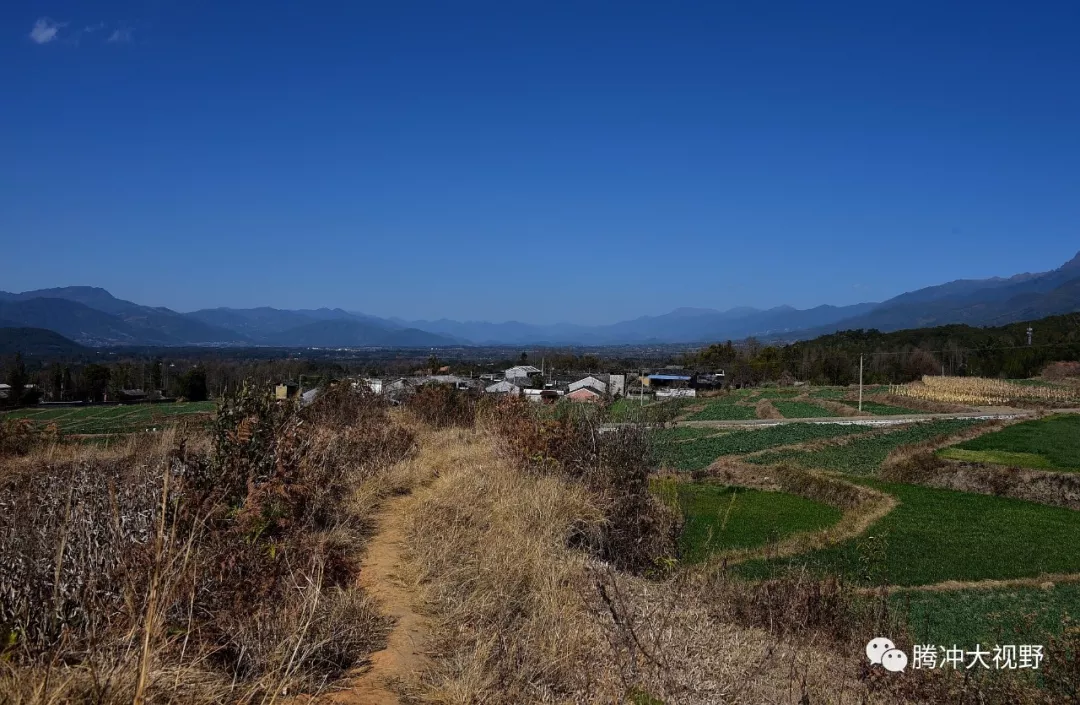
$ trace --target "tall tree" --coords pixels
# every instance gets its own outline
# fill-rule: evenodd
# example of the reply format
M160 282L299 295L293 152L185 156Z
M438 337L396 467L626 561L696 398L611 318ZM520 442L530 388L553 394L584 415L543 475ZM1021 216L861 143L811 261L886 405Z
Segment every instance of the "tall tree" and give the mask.
M22 403L27 381L27 374L25 365L21 353L16 353L9 367L7 379L7 383L10 387L8 398L7 400L9 404L16 405Z
M151 372L151 388L154 390L159 390L163 389L163 364L162 359L159 357L153 360Z

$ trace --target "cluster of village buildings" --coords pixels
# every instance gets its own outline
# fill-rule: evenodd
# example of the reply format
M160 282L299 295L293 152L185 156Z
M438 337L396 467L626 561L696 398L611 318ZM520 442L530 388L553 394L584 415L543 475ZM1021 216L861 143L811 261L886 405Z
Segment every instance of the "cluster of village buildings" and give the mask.
M448 374L433 374L385 379L368 378L354 382L356 386L364 385L373 392L395 398L399 398L426 384L447 384L464 391L496 395L522 396L530 401L552 403L562 399L578 402L597 402L601 400L641 396L658 397L696 396L698 388L711 388L723 385L723 372L704 374L677 369L638 374L612 373L547 374L542 370L530 365L519 365L498 373L470 377ZM290 391L282 385L278 389L278 398L284 398Z

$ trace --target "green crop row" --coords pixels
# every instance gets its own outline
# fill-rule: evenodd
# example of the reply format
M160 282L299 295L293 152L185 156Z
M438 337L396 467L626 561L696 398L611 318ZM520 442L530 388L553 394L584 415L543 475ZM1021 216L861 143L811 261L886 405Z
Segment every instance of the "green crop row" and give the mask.
M898 499L898 506L860 537L826 548L790 558L752 561L738 567L741 575L758 580L801 565L818 574L840 575L863 583L883 581L902 586L938 583L947 580L970 581L1032 577L1047 573L1080 573L1080 552L1074 549L1080 542L1080 512L1008 498L918 486L866 482Z
M843 445L830 446L810 451L795 450L775 451L748 458L749 462L760 464L773 464L781 462L791 462L804 467L832 470L849 474L864 475L874 474L891 451L902 446L919 443L935 438L955 433L978 423L974 420L958 419L940 419L903 426L890 432L853 439Z
M662 466L680 470L690 471L706 467L721 456L751 453L775 447L841 436L868 432L868 427L848 424L817 424L791 423L762 428L733 431L722 436L705 438L689 442L658 444L655 449L658 461Z
M784 418L810 418L833 417L838 416L838 414L825 408L809 402L799 401L777 401L772 402L774 407L782 414Z

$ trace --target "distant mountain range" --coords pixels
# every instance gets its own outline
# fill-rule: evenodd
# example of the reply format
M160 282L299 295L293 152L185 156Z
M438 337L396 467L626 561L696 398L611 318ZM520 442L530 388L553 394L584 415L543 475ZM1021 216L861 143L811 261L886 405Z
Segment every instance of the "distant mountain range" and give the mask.
M883 332L958 323L980 326L997 325L1080 311L1080 253L1056 270L980 280L959 280L906 293L883 302L798 309L786 305L765 310L743 307L724 310L681 308L660 316L647 316L603 326L584 326L571 324L535 325L515 321L500 323L449 320L421 321L382 318L338 308L287 310L264 307L245 309L219 308L180 313L166 308L145 306L115 298L103 288L77 286L16 293L0 292L0 327L25 327L51 330L84 346L187 346L191 345L343 348L348 347L440 347L466 345L600 345L708 342L754 336L770 340L802 339L846 329L877 329Z

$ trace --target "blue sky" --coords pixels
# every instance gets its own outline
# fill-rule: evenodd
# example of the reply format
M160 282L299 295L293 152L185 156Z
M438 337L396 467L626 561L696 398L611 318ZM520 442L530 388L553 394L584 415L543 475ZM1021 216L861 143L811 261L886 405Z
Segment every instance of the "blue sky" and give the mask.
M1080 249L1080 3L899 3L357 2L348 3L34 0L0 6L0 227L5 261L0 290L79 284L103 286L122 298L184 310L213 306L339 307L385 316L596 323L694 307L843 304L880 299L945 280L1051 269Z

